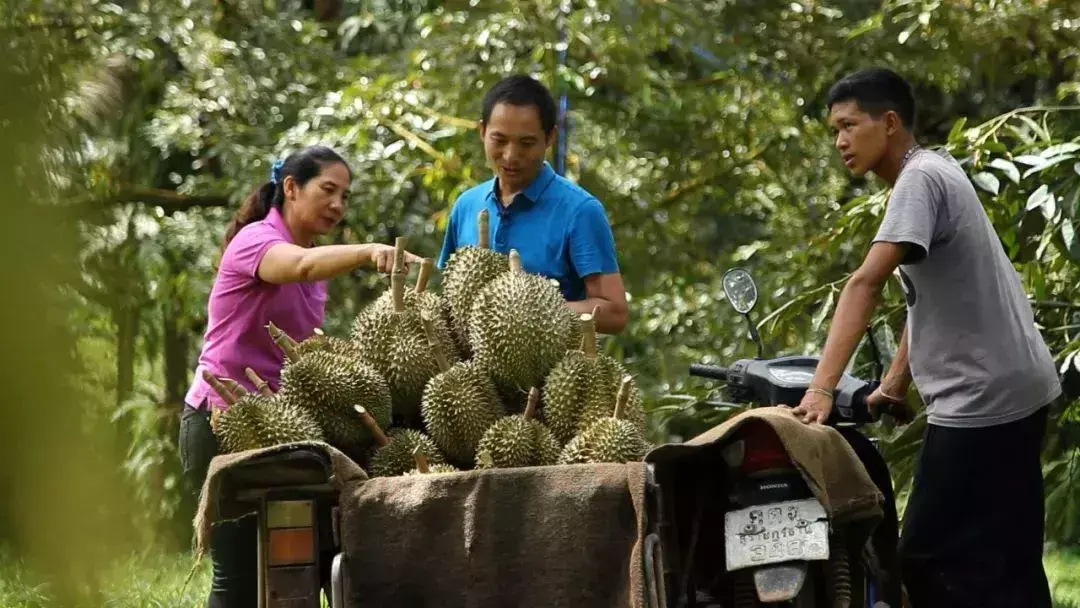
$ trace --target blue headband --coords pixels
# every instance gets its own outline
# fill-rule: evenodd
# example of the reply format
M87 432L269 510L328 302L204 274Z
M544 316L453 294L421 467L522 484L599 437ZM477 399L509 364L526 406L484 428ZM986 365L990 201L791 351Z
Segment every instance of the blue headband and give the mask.
M284 165L284 160L279 159L274 162L272 166L270 178L271 182L276 185L280 182L282 177L281 172Z

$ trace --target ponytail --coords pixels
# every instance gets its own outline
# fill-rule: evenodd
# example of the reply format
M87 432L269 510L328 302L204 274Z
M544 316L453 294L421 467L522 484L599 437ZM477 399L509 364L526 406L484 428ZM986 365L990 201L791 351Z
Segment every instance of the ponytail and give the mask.
M225 233L223 248L227 246L239 231L246 225L265 219L273 206L281 209L284 197L281 185L272 181L267 181L255 190L244 202L234 215Z
M301 188L309 181L320 174L324 166L338 162L348 167L348 163L335 151L325 146L315 145L291 154L283 160L276 160L272 166L270 180L258 187L244 202L234 215L226 231L222 251L244 226L265 219L273 207L284 212L285 197L283 186L285 177L292 177Z

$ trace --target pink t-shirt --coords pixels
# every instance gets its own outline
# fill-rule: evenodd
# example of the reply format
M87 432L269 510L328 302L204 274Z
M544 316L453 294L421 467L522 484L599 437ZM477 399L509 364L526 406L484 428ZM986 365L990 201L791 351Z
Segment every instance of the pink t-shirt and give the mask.
M224 376L237 381L253 392L257 389L244 374L245 367L250 367L277 391L284 354L272 340L266 328L271 321L297 341L310 337L323 322L327 295L326 281L277 285L265 282L258 277L257 269L265 253L276 243L293 243L293 239L279 210L273 207L266 218L243 227L226 247L210 294L208 306L208 325L193 382L185 398L187 404L197 408L205 399L216 407L226 407L225 403L202 378L202 370L207 369L216 376Z

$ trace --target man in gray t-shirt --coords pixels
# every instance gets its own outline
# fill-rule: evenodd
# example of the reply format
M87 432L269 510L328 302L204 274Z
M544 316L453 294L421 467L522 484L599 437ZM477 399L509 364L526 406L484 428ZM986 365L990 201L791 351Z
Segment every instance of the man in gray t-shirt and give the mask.
M863 263L852 275L838 301L823 353L810 389L794 413L808 423L825 422L832 408L832 393L871 318L885 283L898 272L905 291L909 315L898 353L880 388L868 399L871 408L906 407L906 395L912 378L927 407L928 423L905 516L900 550L904 579L913 606L1011 606L1050 607L1050 594L1042 567L1043 505L1040 455L1049 404L1061 390L1051 354L1038 331L1024 290L966 174L950 156L918 148L912 133L915 105L910 86L892 70L870 69L849 76L836 83L828 96L829 121L836 135L835 143L849 169L859 175L872 172L893 187L881 226Z

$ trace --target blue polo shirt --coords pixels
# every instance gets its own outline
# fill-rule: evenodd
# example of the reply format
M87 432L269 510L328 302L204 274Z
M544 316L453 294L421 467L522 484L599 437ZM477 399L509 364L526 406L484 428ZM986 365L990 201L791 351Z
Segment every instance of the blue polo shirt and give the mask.
M584 277L599 273L614 273L619 271L612 231L604 208L598 200L578 185L558 175L546 161L537 178L506 207L500 203L494 178L463 192L452 209L438 266L443 269L451 254L459 247L478 244L478 214L483 209L489 209L489 242L493 249L506 254L513 248L520 253L524 270L558 280L561 289L568 302L586 299Z

